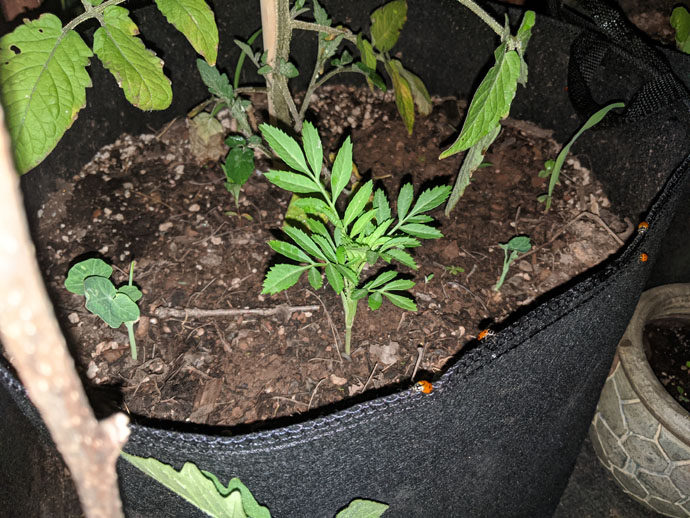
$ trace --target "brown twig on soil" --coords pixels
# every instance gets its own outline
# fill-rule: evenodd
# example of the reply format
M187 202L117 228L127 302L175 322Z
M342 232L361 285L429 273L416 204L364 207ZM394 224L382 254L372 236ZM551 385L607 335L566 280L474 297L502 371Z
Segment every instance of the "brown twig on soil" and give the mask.
M175 318L198 318L227 317L245 315L251 315L268 316L275 315L290 316L293 312L304 311L317 311L321 307L317 305L291 306L282 304L272 308L252 308L248 309L234 308L211 309L191 308L171 308L159 307L154 312L157 317L164 318L172 317Z
M378 367L378 362L377 362L372 369L370 374L368 378L360 392L360 393L364 393L364 390L365 392L367 386L371 380L372 379L377 367Z
M423 358L426 351L427 345L425 341L422 343L424 344L417 347L418 353L418 355L411 378L412 382L413 381L416 375Z
M312 392L307 409L311 409L312 404L317 391L319 386L322 382L326 380L326 378L323 378L319 380L319 381Z
M0 190L3 194L3 203L0 207L0 274L3 281L3 294L0 298L0 337L8 355L31 399L37 408L68 468L74 481L84 513L88 518L115 518L123 516L119 495L115 465L121 449L129 436L128 417L119 412L99 422L93 413L57 322L37 264L19 189L19 176L13 168L8 135L4 128L0 128Z

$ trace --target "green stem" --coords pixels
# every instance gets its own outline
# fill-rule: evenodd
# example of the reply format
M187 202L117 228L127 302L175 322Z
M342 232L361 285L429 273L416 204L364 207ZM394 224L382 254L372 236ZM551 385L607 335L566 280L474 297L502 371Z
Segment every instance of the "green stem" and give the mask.
M504 28L485 11L478 5L472 0L459 0L457 1L463 5L475 14L493 30L497 34L503 39L504 33Z
M292 28L297 29L325 33L336 36L341 35L347 40L356 45L357 41L357 37L349 30L326 26L315 23L298 20L294 20L292 23Z
M502 286L504 282L511 263L512 263L514 259L511 252L511 257L509 257L507 249L504 249L504 262L502 271L499 279L496 284L493 288L493 290L498 292Z
M89 4L85 4L85 12L77 16L66 25L64 27L61 35L58 40L58 42L70 31L83 22L92 18L97 18L101 22L101 16L104 10L108 7L117 5L125 2L127 0L107 0L106 2L94 7Z
M358 300L352 300L351 295L352 287L346 286L341 292L341 298L343 305L345 316L346 333L345 336L345 354L349 356L351 349L351 333L356 313Z
M134 332L133 326L134 322L125 322L125 325L128 331L129 340L130 344L131 354L133 360L137 360L137 350Z
M242 51L238 60L235 71L233 84L233 88L236 90L238 89L240 76L243 65L246 57L247 57L246 52ZM250 47L261 33L262 29L260 28L251 35L247 42Z

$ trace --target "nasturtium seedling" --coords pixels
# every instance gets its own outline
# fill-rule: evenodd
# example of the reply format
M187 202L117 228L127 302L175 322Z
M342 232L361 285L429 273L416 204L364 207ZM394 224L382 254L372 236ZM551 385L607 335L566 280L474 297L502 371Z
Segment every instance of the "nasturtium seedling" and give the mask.
M89 311L98 316L112 328L117 328L124 324L128 331L132 359L137 360L137 352L133 326L140 316L140 311L137 303L142 297L141 290L132 284L133 278L134 261L130 265L129 283L116 289L109 278L113 271L112 267L102 260L97 258L90 258L75 264L69 271L64 284L66 289L72 293L85 296L86 300L85 306Z
M341 296L346 321L345 354L350 354L351 332L359 299L367 298L369 307L374 311L380 307L384 298L402 309L416 311L414 300L400 293L413 287L414 281L397 277L397 272L388 269L361 285L361 276L366 265L373 266L381 259L388 263L394 260L415 270L418 265L405 249L420 246L420 239L436 239L443 236L436 227L429 225L433 218L425 214L445 201L450 191L450 186L438 186L422 192L415 203L412 184L402 186L397 201L397 217L393 216L389 201L381 189L374 189L372 180L362 183L341 211L335 204L350 182L352 170L352 145L348 137L336 155L331 172L329 188L321 174L322 146L318 131L308 122L303 125L302 148L296 140L274 127L263 124L261 130L266 141L291 171L270 171L264 176L275 185L302 196L294 202L307 214L301 228L287 224L282 228L293 243L275 240L268 243L273 250L294 262L274 265L265 276L262 293L274 294L293 286L306 271L311 287L318 289L323 285L322 270L330 287Z

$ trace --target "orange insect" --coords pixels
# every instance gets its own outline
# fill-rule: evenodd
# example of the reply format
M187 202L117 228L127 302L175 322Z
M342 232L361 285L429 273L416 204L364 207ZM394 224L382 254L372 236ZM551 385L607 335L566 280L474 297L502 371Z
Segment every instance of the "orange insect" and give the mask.
M416 392L420 392L425 394L429 394L433 391L433 387L432 383L426 380L421 380L417 382L416 382L414 386L411 388Z
M493 336L495 334L492 330L488 329L483 329L479 334L477 338L481 341L488 337Z
M649 259L648 254L644 253L641 253L639 257L640 262L645 262Z
M644 234L649 228L649 224L647 221L643 221L638 224L637 230L639 234Z

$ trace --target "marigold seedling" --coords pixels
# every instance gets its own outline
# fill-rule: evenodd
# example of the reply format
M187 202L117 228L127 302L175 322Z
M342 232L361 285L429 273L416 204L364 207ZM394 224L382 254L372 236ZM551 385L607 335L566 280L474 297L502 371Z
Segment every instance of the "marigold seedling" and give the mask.
M375 310L380 307L384 298L402 309L416 311L416 305L412 299L399 293L414 287L414 281L398 278L397 272L386 269L361 286L361 275L366 265L373 266L381 259L389 263L394 260L413 269L417 269L416 261L404 249L420 246L420 239L436 239L442 237L441 231L429 224L434 218L424 214L442 204L449 195L450 186L439 186L422 192L413 205L414 192L411 183L402 187L397 200L397 218L393 216L388 199L381 189L374 190L372 180L362 183L347 203L343 212L337 208L336 202L350 181L352 169L352 145L349 138L345 140L334 161L328 187L321 175L323 151L318 131L309 123L305 123L302 134L303 146L277 128L265 124L260 127L264 137L274 151L289 167L291 171L270 171L264 176L279 187L304 196L294 202L309 215L303 222L304 229L286 224L282 229L294 243L275 240L268 243L273 250L295 262L277 264L269 270L264 280L262 293L274 294L293 286L306 271L311 287L318 290L323 286L322 269L329 285L341 298L345 314L346 333L345 342L345 354L350 354L352 328L359 299L367 298L370 309Z

